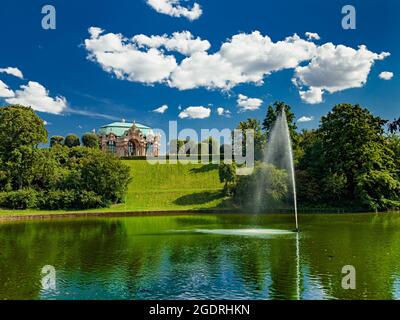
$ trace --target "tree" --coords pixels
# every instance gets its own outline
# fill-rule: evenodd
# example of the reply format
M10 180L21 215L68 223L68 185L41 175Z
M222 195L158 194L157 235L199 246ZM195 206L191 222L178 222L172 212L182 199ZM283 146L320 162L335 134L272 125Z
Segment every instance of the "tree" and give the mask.
M235 163L229 164L221 162L219 166L219 178L221 183L224 183L224 190L226 194L230 194L230 186L234 185L234 184L236 180L236 165Z
M397 131L399 131L400 133L400 118L396 119L398 120L395 119L392 123L391 121L388 125L389 132L393 134Z
M92 191L98 195L102 196L104 203L117 203L124 200L124 196L127 190L128 183L130 182L130 168L112 155L108 153L105 153L99 150L92 149L93 150L88 156L83 159L80 171L81 182L80 186L81 190Z
M169 148L169 154L178 154L181 149L185 144L185 140L182 140L174 139L170 141Z
M245 155L247 151L246 148L247 138L246 134L246 130L253 130L254 134L254 157L257 161L258 160L262 159L263 155L263 150L265 143L265 138L262 132L261 126L259 121L258 120L253 118L250 118L245 121L240 122L238 126L237 127L238 130L241 130L243 140L242 143L242 154Z
M74 134L70 134L66 136L64 144L68 147L71 148L76 146L80 146L80 141L78 136Z
M284 109L286 114L289 130L291 138L294 143L297 139L297 132L296 134L297 127L295 123L295 114L291 111L291 107L283 102L279 101L275 101L273 105L268 106L267 113L265 118L262 124L262 128L265 132L266 137L268 138L274 124L278 116L279 112Z
M211 137L207 138L209 139L204 139L200 144L199 142L198 147L199 153L204 154L210 154L208 155L219 154L220 152L220 142ZM206 153L203 152L206 151Z
M46 143L48 134L45 128L43 120L39 118L31 108L18 105L5 106L7 107L0 108L0 158L7 159L10 157L12 151L23 146L32 148L37 146L41 143Z
M394 192L381 192L378 199L378 194L373 192L374 188L382 191L382 185L386 184L389 189L396 188L393 180L396 180L396 166L394 162L394 153L389 147L384 136L384 126L387 122L379 117L373 116L367 109L363 109L359 105L339 104L326 116L322 117L321 126L318 131L321 138L324 167L327 175L336 175L340 180L336 179L332 181L336 186L339 181L342 189L345 184L345 197L349 200L355 199L357 205L368 206L375 209L377 202L382 210L383 205L398 200L400 193L396 197Z
M289 189L288 184L288 176L286 171L275 167L269 164L261 164L256 167L251 175L243 176L239 176L234 192L234 199L237 204L248 210L259 212L272 209L281 208L283 203L288 200L288 193Z
M99 148L99 140L98 136L94 133L85 133L82 137L82 142L83 146L90 148Z
M50 147L54 147L56 145L62 145L65 139L64 137L60 136L52 136L50 139Z

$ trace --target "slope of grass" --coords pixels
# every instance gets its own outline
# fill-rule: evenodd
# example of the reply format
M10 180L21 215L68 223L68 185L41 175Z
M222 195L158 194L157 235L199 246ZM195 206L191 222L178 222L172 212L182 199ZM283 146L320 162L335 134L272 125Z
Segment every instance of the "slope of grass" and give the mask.
M219 182L218 173L218 167L214 165L188 164L160 164L152 165L145 161L125 161L131 168L131 173L132 179L127 192L125 203L116 207L127 210L181 210L207 208L211 208L220 205L223 198L221 191L223 185Z
M74 212L120 212L143 211L184 210L192 210L218 208L224 206L224 197L222 193L222 185L219 181L217 165L189 164L159 164L153 165L144 160L127 160L122 161L131 168L131 174L132 180L128 187L125 202L108 208L92 210L78 211L74 210ZM0 210L0 216L20 214L56 214L65 213L65 211L15 210Z

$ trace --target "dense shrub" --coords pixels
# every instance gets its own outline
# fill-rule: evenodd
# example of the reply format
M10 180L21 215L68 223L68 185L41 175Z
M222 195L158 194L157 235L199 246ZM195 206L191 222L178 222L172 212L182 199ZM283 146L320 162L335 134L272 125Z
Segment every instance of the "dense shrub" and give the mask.
M82 143L85 147L92 148L99 148L99 140L98 136L94 133L85 133L82 137Z
M66 136L64 141L64 145L71 148L80 145L80 141L78 136L74 134L70 134Z
M271 165L261 164L255 168L253 173L251 175L243 176L239 176L234 192L234 199L236 203L245 209L258 212L277 208L281 208L283 203L287 200L289 187L288 184L288 176L285 170L278 169Z
M114 156L103 152L98 147L98 138L94 133L84 135L84 142L86 147L81 147L79 139L75 134L69 134L62 145L63 138L58 136L51 137L51 148L38 148L39 143L47 143L47 132L43 122L34 112L31 108L20 106L9 106L0 109L0 167L0 207L14 209L40 208L45 209L82 209L97 208L120 202L124 199L130 177L130 169Z
M21 190L6 192L0 194L0 207L4 208L26 210L24 209L36 208L38 203L38 192L32 189L21 189Z
M39 205L40 209L54 210L73 209L83 209L98 208L104 206L104 201L103 203L102 197L90 191L84 191L80 192L75 190L54 190L50 191L41 193L41 198L39 201Z
M95 156L85 158L80 169L80 189L83 190L93 191L97 194L102 196L104 202L116 203L121 202L124 198L130 178L130 168L114 157L114 156L99 151L94 153Z

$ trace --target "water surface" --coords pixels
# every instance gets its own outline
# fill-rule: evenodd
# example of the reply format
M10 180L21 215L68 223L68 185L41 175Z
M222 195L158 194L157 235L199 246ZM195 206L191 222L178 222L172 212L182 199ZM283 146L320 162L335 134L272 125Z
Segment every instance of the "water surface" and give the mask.
M300 215L301 234L290 232L294 228L293 215L213 215L70 219L0 223L0 299L299 299L394 299L400 297L400 214L350 214L344 215ZM356 290L344 290L341 285L343 275L341 270L344 265L354 265L357 273ZM56 273L56 289L44 289L41 283L41 271L44 265L54 266Z

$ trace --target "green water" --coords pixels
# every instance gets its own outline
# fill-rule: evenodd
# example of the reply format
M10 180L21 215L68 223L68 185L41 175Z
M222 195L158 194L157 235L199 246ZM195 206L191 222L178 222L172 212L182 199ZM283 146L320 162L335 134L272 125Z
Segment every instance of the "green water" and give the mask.
M293 215L269 215L254 217L250 215L224 215L168 216L117 218L100 218L0 223L0 299L298 299L391 299L400 298L400 214L359 214L355 215L300 215L301 233L259 231L247 230L254 229L293 230ZM342 268L346 265L353 265L356 270L356 290L346 290L342 288ZM46 265L54 266L56 273L56 288L43 288L41 269Z

